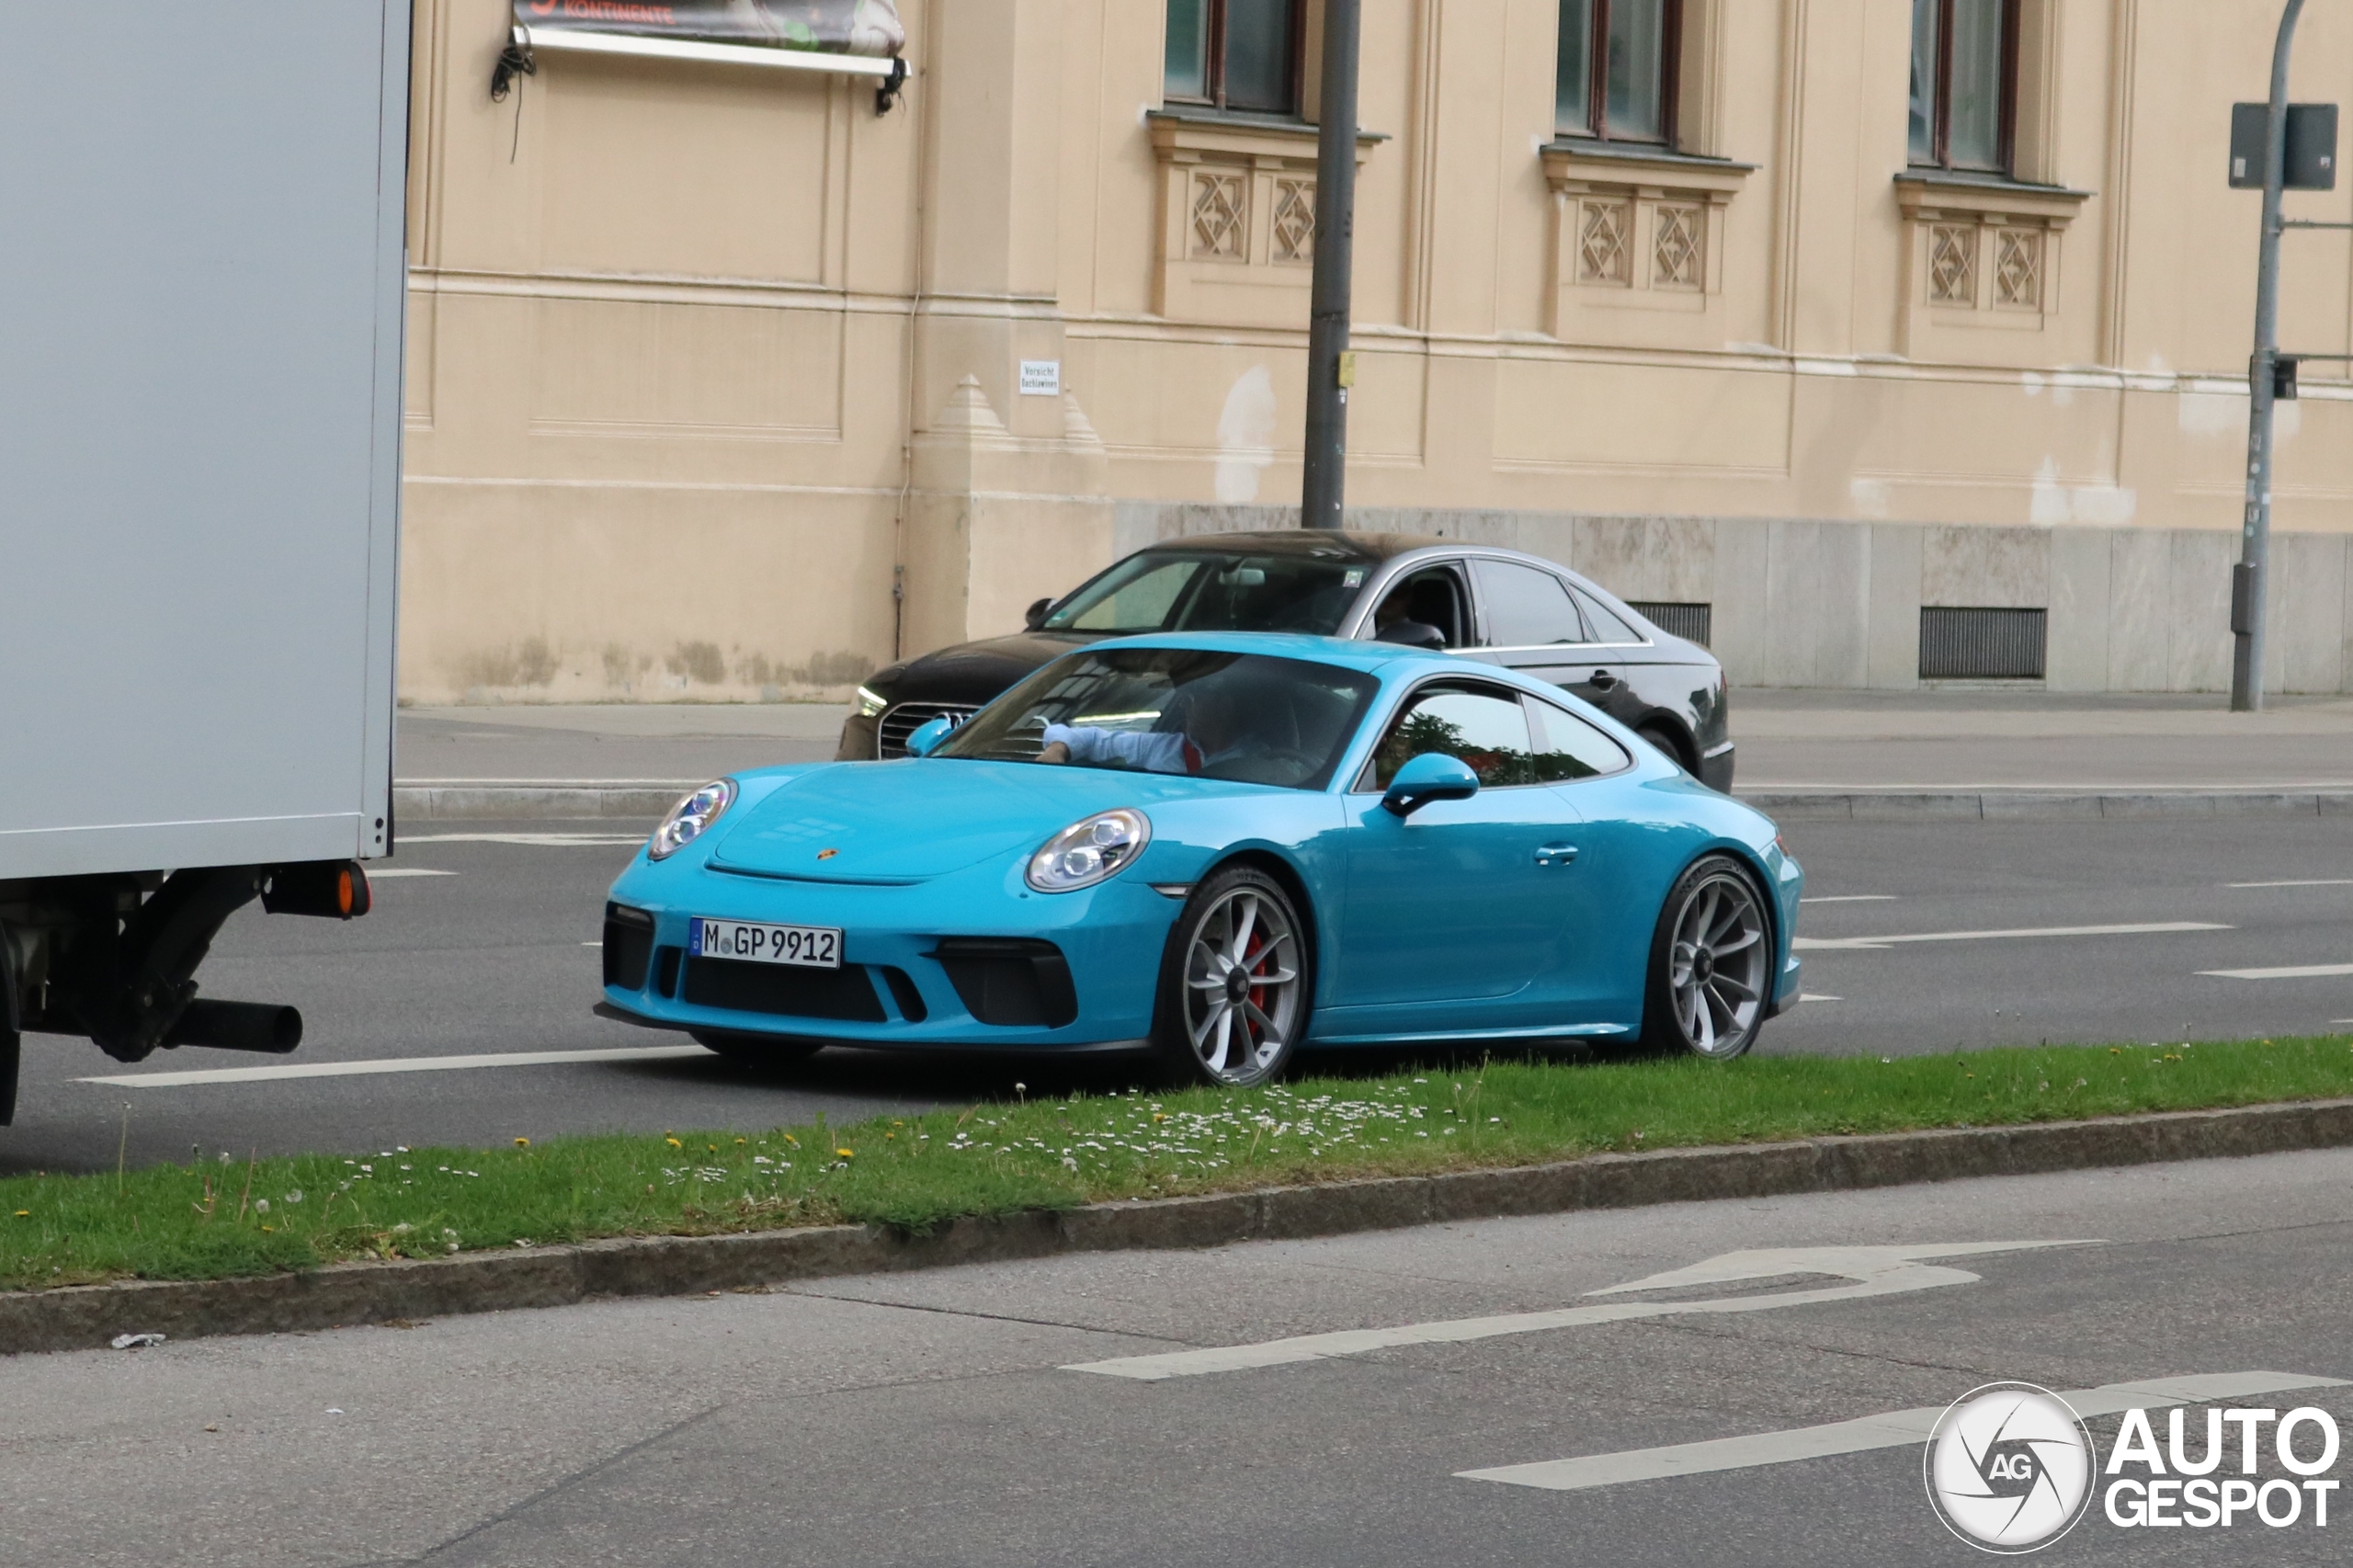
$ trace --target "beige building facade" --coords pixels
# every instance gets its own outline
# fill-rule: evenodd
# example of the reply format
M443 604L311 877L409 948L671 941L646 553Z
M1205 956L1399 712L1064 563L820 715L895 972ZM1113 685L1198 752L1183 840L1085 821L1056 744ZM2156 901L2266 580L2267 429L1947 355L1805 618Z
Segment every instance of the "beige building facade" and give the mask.
M1552 555L1639 603L1706 608L1712 644L1742 684L1904 687L1955 671L1923 658L1924 611L2029 612L2041 681L2067 690L2220 690L2229 684L2229 568L2239 546L2258 196L2226 188L2229 104L2265 94L2276 0L1364 0L1348 495L1352 525L1474 537ZM834 694L892 658L1018 626L1024 606L1168 533L1282 522L1298 501L1315 167L1312 72L1320 0L901 0L909 80L883 115L871 75L544 51L502 101L489 88L514 16L506 0L416 0L402 680L407 700L744 700ZM2291 692L2353 690L2353 390L2343 364L2310 363L2279 416L2270 686ZM2281 342L2290 351L2353 354L2353 252L2341 231L2287 237ZM2299 36L2294 97L2353 98L2353 7L2312 6ZM2290 216L2344 221L2351 187L2289 197Z

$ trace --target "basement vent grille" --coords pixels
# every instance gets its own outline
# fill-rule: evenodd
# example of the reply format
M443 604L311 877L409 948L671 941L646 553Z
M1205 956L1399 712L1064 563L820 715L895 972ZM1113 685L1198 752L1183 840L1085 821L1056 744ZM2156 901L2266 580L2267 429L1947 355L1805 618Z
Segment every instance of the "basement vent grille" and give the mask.
M1923 607L1920 612L1919 677L1925 679L2040 679L2046 675L2047 610L2040 608L2006 608Z
M1711 643L1712 605L1709 603L1688 603L1652 601L1628 601L1630 608L1665 631L1705 646Z

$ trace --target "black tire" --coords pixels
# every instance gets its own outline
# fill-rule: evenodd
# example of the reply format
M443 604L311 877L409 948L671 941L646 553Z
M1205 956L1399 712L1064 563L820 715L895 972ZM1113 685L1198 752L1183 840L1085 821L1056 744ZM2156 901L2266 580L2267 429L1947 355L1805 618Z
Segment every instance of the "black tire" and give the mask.
M1775 982L1775 946L1769 904L1756 877L1741 860L1713 853L1696 861L1677 880L1661 910L1651 948L1644 995L1643 1045L1652 1051L1729 1061L1751 1049L1766 1018Z
M1249 1088L1275 1081L1286 1071L1307 1030L1313 994L1313 957L1308 927L1290 896L1275 879L1247 865L1219 869L1195 886L1170 934L1164 956L1155 1002L1154 1051L1165 1071L1179 1082Z
M1698 773L1698 759L1686 749L1678 737L1670 727L1663 723L1652 722L1638 727L1636 733L1664 754L1667 758L1696 777Z
M691 1039L732 1062L746 1067L779 1068L806 1061L823 1048L820 1043L799 1040L745 1033L697 1029L689 1031Z

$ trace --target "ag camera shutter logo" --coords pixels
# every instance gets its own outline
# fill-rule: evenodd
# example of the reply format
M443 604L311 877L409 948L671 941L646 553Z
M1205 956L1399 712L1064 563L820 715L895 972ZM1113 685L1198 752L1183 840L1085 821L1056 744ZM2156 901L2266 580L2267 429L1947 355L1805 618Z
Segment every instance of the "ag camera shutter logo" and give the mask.
M2040 1550L2063 1537L2083 1517L2092 1499L2097 1459L2089 1432L2077 1414L2058 1396L2034 1384L2002 1382L1982 1386L1957 1400L1938 1421L1927 1446L1923 1467L1928 1497L1941 1521L1963 1540L1991 1553L2021 1554Z

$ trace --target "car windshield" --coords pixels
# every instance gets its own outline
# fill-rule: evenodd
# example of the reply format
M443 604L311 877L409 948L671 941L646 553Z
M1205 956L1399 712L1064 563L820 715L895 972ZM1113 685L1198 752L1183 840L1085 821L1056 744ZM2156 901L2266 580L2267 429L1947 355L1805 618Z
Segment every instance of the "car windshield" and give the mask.
M1310 790L1324 788L1378 687L1371 676L1302 660L1191 649L1118 648L1073 653L1046 666L992 703L947 739L932 756L1167 773Z
M1117 634L1189 631L1286 631L1326 636L1336 631L1371 568L1338 551L1306 555L1149 550L1127 558L1074 592L1041 623L1046 630Z

